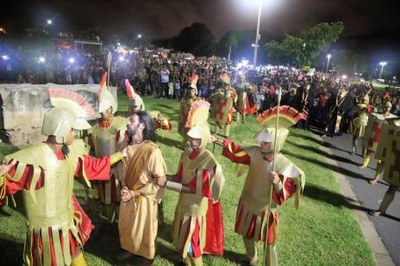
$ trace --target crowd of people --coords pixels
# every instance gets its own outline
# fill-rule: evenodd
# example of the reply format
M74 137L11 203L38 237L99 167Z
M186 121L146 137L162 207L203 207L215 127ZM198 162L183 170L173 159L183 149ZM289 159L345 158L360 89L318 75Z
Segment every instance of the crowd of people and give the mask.
M347 131L349 120L354 115L353 106L360 102L369 84L357 83L351 85L347 80L316 72L315 75L307 75L307 72L288 67L268 68L263 67L256 70L246 67L239 67L219 58L198 58L182 53L176 53L163 49L147 49L143 48L130 50L124 47L111 47L111 60L107 60L108 54L90 52L72 48L68 49L47 50L18 52L2 47L8 53L10 58L1 60L1 81L11 83L29 83L38 84L45 83L68 84L99 84L103 74L107 70L110 74L110 84L124 90L124 80L127 78L140 95L149 95L180 100L188 95L191 83L196 82L196 96L207 99L212 98L216 90L220 85L220 76L224 73L228 73L232 81L232 87L239 91L245 87L245 81L250 93L249 103L252 107L256 103L259 113L276 105L276 88L282 87L282 104L290 105L297 109L308 108L312 122L327 121L335 113L343 114L341 123ZM381 108L388 99L392 104L391 112L395 114L399 113L399 93L393 89L382 92L374 89L369 93L371 106ZM335 123L331 118L327 133L331 135L335 134Z
M108 221L113 223L117 214L120 241L123 252L117 257L121 260L140 259L140 266L153 264L156 253L156 244L162 199L165 189L171 189L180 193L174 220L174 236L173 243L186 265L202 265L202 254L223 255L224 249L223 219L220 198L225 181L221 166L210 151L206 149L207 144L218 139L211 135L208 119L210 105L201 96L191 104L201 101L199 108L191 108L185 119L192 119L190 126L185 122L187 141L175 175L167 176L167 170L162 154L155 141L155 122L149 113L140 109L145 107L137 104L137 94L131 98L131 114L126 118L113 115L119 104L105 85L106 75L101 80L99 94L99 111L102 118L91 128L84 118L89 116L87 108L73 109L75 97L68 98L68 93L57 93L57 98L50 96L54 107L46 113L43 123L42 134L47 137L47 141L6 156L0 167L2 192L0 201L4 204L8 196L21 191L24 199L28 231L24 253L24 262L29 265L86 265L82 249L94 226L75 197L73 190L74 178L83 178L87 183L95 185L98 198L106 207ZM251 246L243 263L253 263L258 259L254 252L254 241L266 242L274 251L278 219L276 207L296 191L301 192L304 186L304 178L297 179L302 172L274 148L274 131L266 128L255 137L260 146L254 146L251 152L240 162L255 168L258 174L261 170L267 178L255 179L248 177L239 203L237 220L241 229L235 231L243 236L244 243ZM222 111L218 106L224 102L223 94L233 101L234 90L229 88L230 81L225 74L222 81L225 85L220 90L221 96L217 102L215 114L232 113L232 105ZM259 186L260 179L267 190L271 190L269 195L258 200L257 210L253 208L247 186ZM241 213L246 211L262 218L262 224L255 221L244 222ZM87 145L80 139L75 139L75 130L88 130L89 138ZM196 81L190 84L191 95L196 95ZM275 255L266 261L277 263ZM227 121L219 118L220 125L226 125ZM280 149L285 137L280 135ZM229 143L220 143L228 150ZM236 149L228 158L240 151ZM193 111L201 111L194 116ZM296 172L286 170L296 168ZM231 116L224 114L225 119ZM88 147L92 149L91 156ZM226 95L225 90L231 91Z
M313 126L321 129L326 136L335 137L345 132L353 134L353 149L348 152L356 153L357 139L365 138L370 117L374 116L391 126L390 135L399 128L393 119L399 116L399 94L394 90L378 91L368 82L351 85L344 80L333 78L324 74L285 67L271 67L256 70L246 66L235 67L206 60L175 60L163 55L156 61L149 60L137 53L130 74L113 68L114 81L120 89L125 88L131 100L129 117L114 116L119 104L108 90L105 77L96 79L100 83L99 104L100 119L92 129L82 117L88 117L88 109L76 110L67 106L76 106L53 101L54 108L47 112L44 118L42 134L48 138L45 142L9 155L0 167L1 204L7 200L6 196L22 191L28 224L28 233L23 257L27 265L85 265L83 247L93 228L89 218L80 206L73 193L73 179L78 176L96 187L96 197L106 206L108 222L118 221L120 243L124 252L117 257L121 260L140 259L140 265L152 265L156 254L156 239L162 211L162 198L166 188L179 192L173 227L173 244L186 265L203 265L202 254L223 255L224 248L223 220L220 199L225 181L221 165L206 147L207 143L214 142L223 146L223 155L233 162L250 167L238 204L234 231L242 237L247 254L240 265L254 265L259 259L255 241L265 242L264 265L277 265L276 242L278 219L277 207L294 194L297 205L306 180L303 171L280 152L290 131L284 127L274 127L271 122L274 112L264 112L278 107L290 111L296 126L308 130ZM178 129L183 139L181 147L183 151L175 175L167 175L167 168L155 138L155 120L145 109L141 96L145 96L181 100ZM236 120L246 123L245 116L257 114L270 122L254 136L258 144L248 147L240 147L229 138L230 126ZM380 209L370 215L379 215L385 212L400 184L392 178L388 156L375 146L363 145L366 159L373 152L381 160L385 180L391 180L391 185ZM87 145L80 139L74 140L74 130L88 130L89 138ZM215 121L216 128L212 131L208 123L209 118ZM390 146L391 137L385 143ZM74 100L65 98L66 102Z

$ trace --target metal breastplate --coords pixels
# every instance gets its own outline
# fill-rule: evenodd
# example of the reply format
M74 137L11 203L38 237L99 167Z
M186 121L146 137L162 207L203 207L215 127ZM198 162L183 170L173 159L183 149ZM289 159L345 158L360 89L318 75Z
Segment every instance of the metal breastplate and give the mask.
M70 225L72 223L73 215L73 209L71 199L73 187L74 172L71 164L70 159L60 161L52 154L47 154L43 157L52 162L52 167L45 169L45 178L43 187L33 193L27 190L23 190L23 197L26 208L26 216L28 221L28 225L31 229L38 228L52 227L56 226L63 227Z
M191 182L193 178L196 178L196 191L194 194L188 193L181 193L180 195L181 211L187 215L194 216L202 216L206 215L208 207L208 200L203 194L203 170L209 168L205 162L199 158L201 155L199 157L193 160L190 160L187 156L183 161L182 184L186 185Z
M116 135L111 133L109 129L107 128L97 128L92 132L93 140L95 148L95 153L96 157L100 157L114 153L116 150Z

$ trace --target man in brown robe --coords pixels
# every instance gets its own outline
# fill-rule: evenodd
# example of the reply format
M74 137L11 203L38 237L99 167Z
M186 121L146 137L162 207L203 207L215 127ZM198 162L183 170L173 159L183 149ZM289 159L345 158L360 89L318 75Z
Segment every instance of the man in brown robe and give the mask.
M120 167L121 188L121 201L119 219L118 223L121 248L128 252L119 255L119 259L123 259L133 254L139 257L134 265L152 265L155 256L156 242L155 244L158 228L158 202L160 201L163 191L161 187L155 183L155 179L166 179L166 165L160 150L155 143L155 128L153 120L147 112L143 111L138 111L129 116L127 130L129 139L127 149L127 157L126 164Z

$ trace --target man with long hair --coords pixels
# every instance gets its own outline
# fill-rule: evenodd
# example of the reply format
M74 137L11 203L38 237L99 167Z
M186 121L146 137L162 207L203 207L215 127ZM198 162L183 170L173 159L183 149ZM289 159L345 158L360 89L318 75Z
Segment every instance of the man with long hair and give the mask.
M127 156L126 164L120 167L119 171L119 175L121 183L121 201L118 226L119 228L120 241L122 249L126 251L119 256L119 260L123 260L133 255L139 256L140 262L135 262L135 265L148 265L153 263L156 249L156 239L158 228L158 202L160 202L164 190L154 181L157 179L166 179L166 166L163 157L159 148L155 143L155 126L152 117L145 111L136 111L129 117L127 129L128 145L126 150Z

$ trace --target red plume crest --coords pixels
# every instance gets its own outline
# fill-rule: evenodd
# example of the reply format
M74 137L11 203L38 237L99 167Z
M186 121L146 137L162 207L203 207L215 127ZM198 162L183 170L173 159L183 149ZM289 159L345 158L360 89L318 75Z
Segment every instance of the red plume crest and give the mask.
M279 107L279 118L280 126L283 127L287 127L292 126L301 120L306 120L307 116L304 112L300 112L295 109L295 108L285 105ZM257 119L261 125L275 126L276 120L277 119L278 107L276 106L274 107L269 109L263 112L262 114L258 115Z

